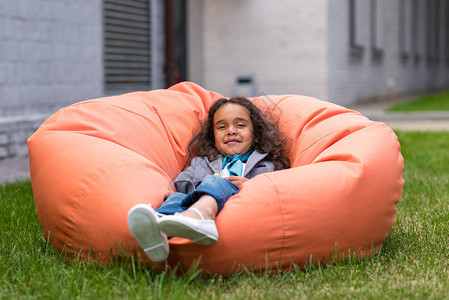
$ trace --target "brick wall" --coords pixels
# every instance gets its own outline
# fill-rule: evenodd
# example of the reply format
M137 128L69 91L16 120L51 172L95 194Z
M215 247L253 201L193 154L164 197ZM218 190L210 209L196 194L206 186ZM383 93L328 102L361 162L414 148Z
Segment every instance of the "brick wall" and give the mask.
M102 0L16 0L12 1L0 1L0 157L26 154L26 139L46 117L60 108L81 100L103 96L102 43Z
M240 75L253 75L255 82L256 94L285 94L290 93L310 95L321 98L326 98L326 50L325 46L326 38L326 24L327 8L325 0L312 1L304 0L287 1L253 0L233 1L203 1L202 37L203 41L203 59L202 82L206 88L229 96L235 93L236 78Z
M343 105L349 105L355 102L414 94L442 89L449 87L449 65L445 64L445 55L449 55L444 42L445 30L445 9L440 10L439 46L441 54L440 61L429 63L427 57L427 33L426 29L428 0L418 0L416 34L418 40L417 45L421 58L417 63L413 58L402 60L400 42L401 38L400 15L403 8L398 0L356 0L358 22L357 27L359 43L364 47L363 54L358 57L350 55L349 38L349 1L324 0L314 1L301 0L279 1L274 4L268 0L201 1L202 19L197 26L201 31L201 38L196 37L194 53L202 53L202 58L195 58L196 73L190 74L207 88L229 96L235 93L236 80L239 75L252 75L255 81L256 94L284 94L291 93L309 95ZM371 24L373 2L380 6L377 16L378 45L383 52L383 57L373 56ZM448 1L441 1L441 5L449 5ZM413 32L408 32L409 39ZM413 1L407 1L408 6Z
M0 118L0 159L16 156L26 156L28 152L26 141L31 134L35 131L42 122L42 118L38 117L29 116L26 118Z
M371 32L370 0L356 0L362 14L361 22L357 26L360 36L360 43L364 48L363 54L359 57L351 57L349 43L349 1L336 1L328 0L330 13L328 18L329 38L327 45L328 51L328 100L339 104L346 105L356 102L397 96L407 94L415 94L449 87L449 69L442 59L439 63L428 64L426 57L426 39L425 24L426 20L425 11L427 2L423 0L418 0L417 35L417 46L421 59L416 63L413 56L404 61L401 57L400 36L401 32L399 23L401 6L399 0L378 0L383 9L380 18L382 22L381 40L383 55L382 59L373 59ZM443 37L444 26L440 25L441 37L440 44L442 54L444 52Z

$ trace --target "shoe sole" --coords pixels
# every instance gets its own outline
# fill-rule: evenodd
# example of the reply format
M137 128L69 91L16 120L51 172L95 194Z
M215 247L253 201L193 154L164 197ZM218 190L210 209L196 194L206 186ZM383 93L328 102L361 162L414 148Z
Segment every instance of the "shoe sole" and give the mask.
M138 243L144 250L146 254L152 261L159 262L167 259L169 252L169 247L167 237L159 230L156 213L146 205L140 204L133 207L128 214L128 224L130 232Z
M192 223L188 222L183 222L183 220L177 219L176 220L172 219L168 216L167 216L159 222L159 229L169 237L179 237L191 240L193 242L202 245L209 245L213 244L217 242L217 238L195 227Z

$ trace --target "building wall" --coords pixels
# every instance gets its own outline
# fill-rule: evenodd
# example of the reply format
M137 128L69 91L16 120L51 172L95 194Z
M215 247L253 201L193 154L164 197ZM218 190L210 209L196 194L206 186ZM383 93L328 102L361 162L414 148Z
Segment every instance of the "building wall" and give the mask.
M27 153L25 140L47 116L59 108L78 101L103 95L102 42L102 0L85 1L61 0L15 0L13 1L0 1L0 158L17 154Z
M203 22L205 18L203 18L204 13L203 12L203 0L188 0L187 4L187 64L188 80L195 82L200 85L203 84L203 74L204 70L203 65L203 52L204 48L203 41Z
M397 87L397 60L398 50L397 43L385 40L383 57L377 60L373 60L370 39L370 0L355 0L360 7L358 11L360 21L357 25L358 37L358 42L363 48L363 53L358 57L350 54L349 13L349 1L336 1L328 0L329 9L328 26L329 30L328 55L329 87L329 101L343 105L351 104L358 99L378 95L383 95L394 92ZM385 26L389 32L395 32L398 30L396 24L385 19ZM397 0L388 0L388 6L392 6L397 5ZM386 64L389 68L387 71Z
M436 90L449 87L448 76L449 70L442 59L439 63L429 64L426 58L426 33L425 29L426 15L426 0L418 0L417 29L415 33L417 38L417 48L421 58L417 64L412 56L406 60L402 59L403 48L401 42L402 35L400 12L403 8L399 0L376 0L382 7L379 15L380 27L380 38L383 52L383 56L379 59L373 58L371 34L371 0L356 0L361 15L357 27L360 34L360 43L364 48L363 54L358 57L350 55L349 38L349 1L338 1L328 0L329 12L328 22L329 40L327 44L328 52L328 100L335 103L346 105L356 102L423 92L432 90ZM440 52L444 52L443 38L444 26L440 25L441 38L440 43ZM414 32L406 32L411 36Z
M310 95L320 98L326 98L326 50L325 43L327 38L326 17L326 0L309 1L305 0L277 1L275 5L269 0L221 0L219 1L203 1L202 41L203 45L203 70L202 83L206 88L229 96L235 93L236 80L239 75L250 75L254 77L256 95L267 94L286 94L290 93Z
M445 88L449 88L449 60L446 58L449 53L445 47L446 32L449 28L445 28L445 18L449 18L445 13L447 10L442 6L439 9L440 26L437 30L439 38L439 44L438 49L439 53L439 57L438 61L429 61L428 52L428 39L427 41L428 31L426 28L427 19L426 10L428 7L428 1L424 0L417 0L418 6L418 12L419 16L417 24L417 51L418 57L415 57L414 53L410 53L409 57L401 63L400 79L401 78L400 93L410 93L437 90ZM449 1L440 1L441 4L449 7Z

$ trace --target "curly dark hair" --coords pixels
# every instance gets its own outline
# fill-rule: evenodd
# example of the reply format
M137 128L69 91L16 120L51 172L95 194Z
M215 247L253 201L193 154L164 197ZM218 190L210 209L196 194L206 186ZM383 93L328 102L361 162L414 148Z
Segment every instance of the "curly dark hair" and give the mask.
M229 99L223 98L216 101L211 107L206 118L202 124L199 132L197 133L189 144L189 158L192 151L198 155L208 157L209 160L214 160L220 154L215 147L214 128L213 119L217 110L224 105L229 104L237 104L242 106L248 110L254 129L254 142L252 149L262 153L266 153L269 160L273 162L275 166L275 170L285 169L290 167L290 161L286 155L287 141L286 137L280 132L277 122L270 121L271 117L269 118L256 106L249 100L244 97L233 97Z

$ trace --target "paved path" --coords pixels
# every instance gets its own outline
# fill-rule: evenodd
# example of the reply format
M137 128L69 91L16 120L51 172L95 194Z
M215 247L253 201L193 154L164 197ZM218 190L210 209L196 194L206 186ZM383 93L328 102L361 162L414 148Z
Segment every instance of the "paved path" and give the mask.
M383 111L396 101L404 101L409 99L396 99L394 100L372 103L359 104L351 106L350 108L358 111L363 115L374 121L380 121L385 123L390 127L395 130L432 131L437 131L444 130L449 131L449 112L417 113L386 113ZM17 157L13 158L0 160L0 184L6 182L13 182L16 180L25 179L29 179L29 164L28 157Z
M449 112L430 112L408 113L387 113L384 111L394 103L400 101L406 101L410 99L405 98L403 99L397 99L373 103L359 104L351 106L350 108L360 112L363 115L372 120L386 123L391 128L395 130L420 131L438 131L442 130L449 131Z

